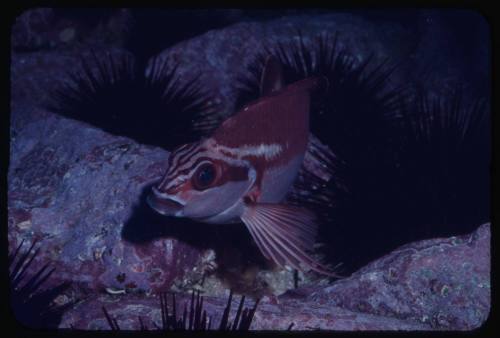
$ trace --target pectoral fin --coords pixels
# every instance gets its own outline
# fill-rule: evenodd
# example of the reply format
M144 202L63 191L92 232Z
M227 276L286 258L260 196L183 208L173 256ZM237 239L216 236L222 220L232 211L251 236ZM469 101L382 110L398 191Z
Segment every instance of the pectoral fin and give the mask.
M313 259L306 251L312 250L316 234L316 230L315 217L313 213L305 209L294 206L275 204L257 203L255 204L248 204L241 218L249 230L251 234L264 256L282 267L286 265L301 271L313 270L319 273L331 276L340 277Z

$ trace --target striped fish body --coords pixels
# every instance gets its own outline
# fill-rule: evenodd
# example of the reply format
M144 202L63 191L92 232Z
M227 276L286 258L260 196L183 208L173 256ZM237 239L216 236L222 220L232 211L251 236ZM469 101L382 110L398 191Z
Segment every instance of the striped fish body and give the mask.
M263 97L250 104L228 119L208 138L196 143L183 145L172 152L168 160L168 168L162 180L155 186L148 199L150 206L158 212L167 216L186 217L208 223L225 223L244 222L263 255L281 266L288 266L303 270L312 269L325 274L332 274L305 253L313 247L316 230L314 215L306 209L282 204L283 199L291 187L302 164L308 144L310 92L322 82L317 78L308 78L282 88L279 67L272 60L268 65L268 69L277 69L278 77L264 73Z
M173 151L168 161L168 169L162 180L154 189L155 195L160 202L150 203L158 211L166 215L194 218L205 222L216 223L239 222L245 201L272 203L280 202L289 190L300 168L307 146L309 130L309 91L316 85L317 79L306 79L274 93L249 105L223 123L211 137L196 143L184 145ZM212 180L204 186L202 180L209 175ZM160 203L162 199L167 199L167 203Z

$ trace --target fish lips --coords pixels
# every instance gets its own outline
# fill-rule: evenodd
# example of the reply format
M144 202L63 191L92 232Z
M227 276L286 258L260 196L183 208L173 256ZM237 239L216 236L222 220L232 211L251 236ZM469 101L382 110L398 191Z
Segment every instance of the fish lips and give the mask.
M180 211L185 207L180 203L168 198L162 197L164 196L159 196L157 192L153 189L152 193L147 196L147 202L149 206L157 212L165 216L178 216Z

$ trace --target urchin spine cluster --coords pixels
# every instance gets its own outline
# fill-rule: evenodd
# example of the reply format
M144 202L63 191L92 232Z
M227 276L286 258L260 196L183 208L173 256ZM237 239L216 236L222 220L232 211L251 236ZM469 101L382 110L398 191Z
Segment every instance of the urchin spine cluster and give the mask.
M191 295L191 299L189 303L189 311L187 302L184 305L184 309L181 316L177 316L177 305L175 293L172 293L171 307L171 311L170 315L166 293L160 293L161 327L154 323L157 330L168 331L201 331L212 330L212 321L203 307L204 298L200 294L200 290L195 294L194 290ZM219 331L249 331L259 300L256 300L253 307L243 309L245 301L245 295L242 296L236 313L232 322L229 320L230 310L234 291L230 290L228 301L221 318L218 328ZM117 331L121 330L117 320L110 315L105 307L101 307L109 325L112 330ZM139 317L139 329L143 331L148 330L141 317Z
M68 79L52 92L52 100L46 105L49 109L61 115L86 122L113 134L130 137L140 143L171 149L178 145L194 141L214 130L220 124L220 118L217 113L217 106L209 93L203 89L197 78L189 79L181 79L178 70L179 63L170 63L158 57L153 58L150 70L146 76L145 65L137 64L133 55L121 52L111 52L101 53L93 51L81 57L80 67L68 74Z
M322 34L307 42L299 31L293 33L295 40L266 45L248 66L246 72L239 77L237 104L238 108L259 97L259 81L266 59L272 55L283 65L284 83L288 84L310 76L322 76L328 79L329 85L326 91L313 94L311 106L311 130L334 154L324 149L307 149L329 173L332 179L326 181L303 167L288 199L292 204L307 205L323 217L319 238L331 249L329 256L335 260L347 262L346 266L358 267L401 244L418 239L458 234L470 231L489 218L489 158L490 152L488 108L482 98L468 106L458 90L446 96L431 100L426 90L410 84L395 86L391 78L398 70L398 65L387 60L378 62L371 56L360 62L356 60L345 47L340 47L338 34ZM361 259L363 249L368 257Z

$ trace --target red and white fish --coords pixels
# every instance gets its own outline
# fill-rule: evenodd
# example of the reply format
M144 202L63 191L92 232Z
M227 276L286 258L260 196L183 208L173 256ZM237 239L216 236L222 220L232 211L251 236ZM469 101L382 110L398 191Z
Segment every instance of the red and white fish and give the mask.
M229 118L208 138L195 143L181 145L170 154L166 173L157 186L153 187L148 199L149 205L163 215L189 218L208 223L244 223L264 256L282 267L287 266L303 271L312 270L328 275L339 276L314 260L307 252L311 250L315 241L316 226L314 213L304 208L284 204L283 200L297 176L303 161L308 142L309 128L310 93L324 81L320 78L308 78L283 87L281 66L274 58L268 58L261 81L261 98L250 104L233 116Z

